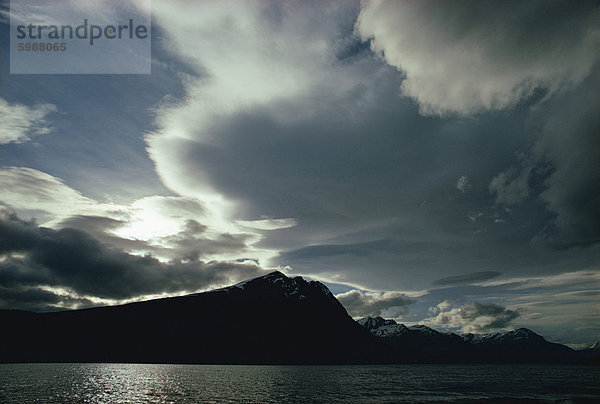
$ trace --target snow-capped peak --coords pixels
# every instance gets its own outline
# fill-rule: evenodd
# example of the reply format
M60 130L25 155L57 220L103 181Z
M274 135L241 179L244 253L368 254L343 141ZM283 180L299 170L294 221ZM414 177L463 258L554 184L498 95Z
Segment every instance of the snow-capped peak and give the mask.
M404 324L398 324L396 321L383 319L383 318L378 316L376 317L368 317L362 318L357 321L360 325L364 327L372 334L376 336L383 337L388 337L400 335L409 330Z
M376 317L368 317L360 319L357 322L368 330L373 335L381 337L392 337L402 335L408 332L431 336L440 334L441 333L424 325L414 325L407 328L404 324L400 324L393 320L384 319L378 316Z
M494 343L498 342L515 341L534 341L542 339L544 338L527 328L521 328L511 331L503 332L480 334L474 334L470 333L459 335L466 342L477 345L478 344L482 344L490 342Z

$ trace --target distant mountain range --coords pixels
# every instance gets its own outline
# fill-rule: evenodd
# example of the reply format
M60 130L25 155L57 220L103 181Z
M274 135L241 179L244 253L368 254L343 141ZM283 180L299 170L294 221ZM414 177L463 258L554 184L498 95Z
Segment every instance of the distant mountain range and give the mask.
M398 363L500 363L575 364L590 363L598 360L600 351L596 344L587 350L577 351L563 345L546 341L543 337L528 329L522 328L504 333L486 334L467 334L459 335L452 333L442 333L423 325L407 327L392 320L386 320L380 317L367 317L357 321L372 334L389 347Z
M46 313L36 313L12 310L0 310L0 362L105 362L160 363L279 364L448 363L583 363L598 359L598 348L577 352L565 346L548 342L530 330L521 329L507 333L481 336L441 333L424 326L409 327L378 317L354 321L330 291L320 282L308 282L300 277L289 278L278 271L268 275L209 292L115 306Z

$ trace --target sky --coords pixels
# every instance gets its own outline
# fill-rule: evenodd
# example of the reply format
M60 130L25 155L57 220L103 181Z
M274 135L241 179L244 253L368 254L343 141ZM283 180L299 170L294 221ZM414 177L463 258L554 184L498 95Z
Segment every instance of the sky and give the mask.
M43 311L104 305L211 290L276 270L326 283L354 318L380 315L407 324L424 324L442 331L482 333L527 327L553 341L579 348L591 345L600 335L600 97L600 11L597 1L282 1L215 1L153 0L150 8L131 0L132 7L151 15L151 74L9 74L9 2L0 2L0 308ZM77 2L93 16L103 13L95 4Z

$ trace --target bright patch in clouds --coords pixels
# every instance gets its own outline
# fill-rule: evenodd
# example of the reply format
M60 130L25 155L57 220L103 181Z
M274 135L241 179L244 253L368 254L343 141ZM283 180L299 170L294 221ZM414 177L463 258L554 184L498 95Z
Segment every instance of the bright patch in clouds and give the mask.
M129 208L130 214L130 219L126 225L114 231L114 233L122 237L147 241L166 236L175 234L179 232L187 220L204 218L206 210L198 201L188 198L154 196L141 199L133 202Z
M136 255L151 254L162 260L174 259L182 251L179 247L195 243L203 251L192 254L210 260L234 260L250 255L253 259L265 264L276 255L276 251L250 247L263 238L259 231L286 228L296 225L294 219L265 219L255 222L237 223L226 216L226 211L216 208L210 203L205 203L191 197L161 196L147 197L134 201L129 205L120 205L100 203L71 188L60 179L34 169L19 167L0 168L0 186L3 190L3 203L21 212L45 218L42 225L57 228L73 222L73 218L83 216L88 225L93 220L104 220L108 228L101 230L105 236L114 235L107 241L119 245ZM143 241L132 245L125 240ZM186 247L187 251L194 245Z
M492 303L470 302L460 307L454 308L448 311L443 311L450 307L448 304L442 304L437 307L441 311L437 316L423 320L424 324L435 327L441 327L449 329L458 329L462 332L467 333L480 333L503 329L510 327L511 323L521 315L518 311L508 309L502 306Z

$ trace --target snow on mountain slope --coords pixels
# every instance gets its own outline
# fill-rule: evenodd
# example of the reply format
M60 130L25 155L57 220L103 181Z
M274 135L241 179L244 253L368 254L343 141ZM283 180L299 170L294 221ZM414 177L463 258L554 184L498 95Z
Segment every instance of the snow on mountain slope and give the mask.
M396 323L394 320L386 320L380 317L367 317L358 320L357 322L368 330L372 334L379 337L386 337L402 335L404 333L408 331L408 329L405 325Z
M400 324L393 320L387 320L378 316L376 317L366 317L358 320L357 322L368 330L372 334L379 337L396 337L405 334L410 331L419 333L425 335L441 335L441 333L424 325L416 325L407 327L403 324Z
M424 325L415 325L408 327L393 320L387 320L380 317L366 317L356 321L361 325L367 329L371 334L380 337L387 338L400 336L410 332L417 332L424 336L439 336L458 337L467 343L474 345L514 342L518 341L524 343L545 341L541 336L530 330L525 328L520 328L515 330L499 333L473 334L471 333L458 335L453 333L442 333Z

